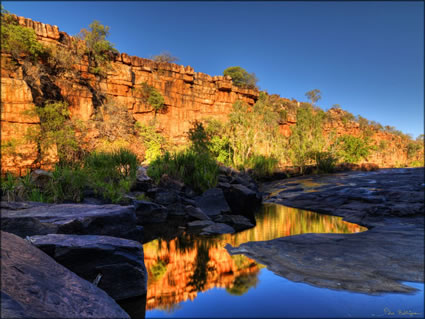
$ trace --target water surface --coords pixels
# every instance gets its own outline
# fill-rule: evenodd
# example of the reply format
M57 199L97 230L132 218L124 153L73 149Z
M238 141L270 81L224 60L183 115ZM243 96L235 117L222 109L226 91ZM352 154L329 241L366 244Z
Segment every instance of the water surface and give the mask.
M228 243L235 246L251 241L262 241L304 233L354 233L368 230L364 227L344 221L340 217L330 216L274 204L265 204L262 211L256 216L257 224L254 228L237 233L205 238L185 233L180 236L167 240L158 239L144 244L145 262L149 275L146 303L146 317L393 317L423 317L423 284L407 283L420 291L414 294L387 294L376 296L316 287L303 283L296 283L276 275L254 260L242 255L231 256L224 247Z

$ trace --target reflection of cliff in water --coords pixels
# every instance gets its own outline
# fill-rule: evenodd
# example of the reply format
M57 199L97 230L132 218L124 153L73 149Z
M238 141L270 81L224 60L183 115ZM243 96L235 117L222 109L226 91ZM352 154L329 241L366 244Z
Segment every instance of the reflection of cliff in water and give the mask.
M238 278L242 276L256 276L260 268L254 261L242 255L230 256L225 249L216 241L198 240L192 239L188 234L167 242L159 240L153 241L144 245L145 263L149 273L147 300L147 310L158 308L168 310L172 310L176 304L189 299L193 300L199 291L205 291L215 287L227 288L231 291L236 290L240 291L241 282ZM185 246L190 239L194 246ZM255 285L256 280L250 282ZM185 243L182 247L180 241Z
M307 211L276 205L265 205L263 211L256 216L257 223L256 227L234 234L228 234L211 238L204 238L186 234L168 241L158 239L144 244L145 263L149 273L146 310L163 309L171 311L182 301L193 300L199 291L205 291L215 287L225 288L228 293L235 295L242 295L257 284L258 280L257 276L262 265L247 257L242 255L231 256L224 247L228 243L235 246L252 241L263 241L303 233L351 233L367 230L361 226L342 221L340 217L322 215Z

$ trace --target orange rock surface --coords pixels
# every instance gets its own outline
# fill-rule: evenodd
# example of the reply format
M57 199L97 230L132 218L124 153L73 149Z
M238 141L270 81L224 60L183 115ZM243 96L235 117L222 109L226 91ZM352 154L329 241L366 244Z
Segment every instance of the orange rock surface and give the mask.
M154 117L154 112L141 97L140 88L143 82L155 87L164 97L166 109L156 115L159 131L174 144L180 144L187 140L186 134L193 121L208 118L214 118L218 120L226 120L234 102L240 99L253 106L259 95L258 90L242 89L233 85L230 77L212 76L194 71L192 67L168 63L160 63L124 53L116 54L107 75L103 78L88 72L88 62L87 57L73 67L80 72L77 78L69 75L54 78L54 85L58 87L63 98L68 102L72 117L87 121L93 117L98 97L105 97L130 111L135 120L146 123ZM24 76L22 66L12 71L6 67L9 55L2 52L1 85L1 135L2 145L19 141L19 156L11 152L2 156L2 173L8 171L18 174L24 174L27 168L33 168L35 163L43 168L51 167L56 160L53 149L50 156L40 159L36 145L24 141L25 133L29 127L35 129L39 126L39 118L24 113L35 109L34 95ZM70 45L71 37L54 26L37 22L27 18L14 16L20 25L34 29L38 40L44 44L62 46ZM400 137L380 132L372 136L375 144L382 140L388 141L388 151L383 156L373 155L367 161L386 167L389 167L397 163L403 163L406 159L406 152L400 149ZM358 124L354 122L344 125L339 121L334 121L325 130L326 135L332 130L336 130L337 135L350 134L357 136L361 133ZM280 125L282 135L291 136L291 126L297 122L293 110L288 115L287 120ZM290 100L282 98L285 102Z

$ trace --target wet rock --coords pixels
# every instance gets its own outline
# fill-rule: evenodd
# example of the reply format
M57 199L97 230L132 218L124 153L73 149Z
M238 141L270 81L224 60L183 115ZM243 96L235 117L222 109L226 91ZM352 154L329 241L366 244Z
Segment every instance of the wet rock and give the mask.
M143 254L143 246L139 242L106 236L50 234L42 236L34 236L27 238L31 243L49 255L59 263L88 281L93 282L100 273L101 277L97 286L107 292L110 296L116 300L120 300L132 297L140 296L147 293L147 274L144 263Z
M120 307L116 302L101 289L83 279L55 261L49 256L26 241L12 234L1 231L1 278L2 282L1 291L1 318L10 318L130 318Z
M294 281L304 282L321 287L367 293L398 292L404 293L414 291L414 289L404 285L401 281L423 282L424 278L424 195L422 185L424 178L424 168L413 169L391 169L374 172L354 172L326 175L314 180L320 185L312 187L313 192L301 192L290 198L279 194L273 201L280 204L327 214L341 216L347 221L357 223L370 229L365 232L345 235L329 234L306 234L282 238L264 242L246 243L237 248L231 248L232 253L242 253L264 264L275 273ZM299 181L302 185L302 178L285 180L263 184L266 196L280 188L293 185Z
M185 216L186 214L186 212L185 205L179 202L172 204L167 206L168 215L173 216Z
M188 216L193 219L200 220L210 220L210 217L203 212L199 207L196 207L188 205L185 207L185 211Z
M214 235L221 234L234 233L235 231L232 227L226 224L222 223L214 223L202 229L202 233L201 231L200 235Z
M202 228L206 226L209 226L214 224L214 222L210 220L196 220L198 221L193 221L188 223L187 226L189 228Z
M412 224L402 228L395 225L388 224L362 233L350 234L305 234L280 238L270 241L245 243L237 248L227 247L231 254L241 253L267 266L269 270L292 281L308 283L320 287L356 292L373 294L394 292L403 293L415 291L416 290L399 282L406 281L423 282L424 278L423 268L424 260L423 251L424 247L423 236L423 227Z
M213 188L204 192L202 195L195 198L196 205L202 209L202 211L206 213L209 217L223 213L227 213L230 212L230 208L222 190L219 188Z
M167 211L165 207L161 205L157 204L153 202L138 200L133 200L133 204L135 208L135 214L137 218L137 224L142 225L154 223L160 223L164 222L167 218Z
M69 204L54 204L36 205L28 204L28 208L22 209L2 209L1 216L2 229L15 234L21 237L36 235L41 235L58 233L67 234L83 234L104 235L139 240L142 235L140 231L136 226L136 218L133 206L105 205Z
M254 224L247 218L243 216L239 215L219 215L214 218L214 222L228 224L233 227L236 231L240 231L246 229L254 227Z
M161 188L156 191L155 198L155 202L156 202L163 205L169 205L178 202L179 198L177 194L173 191Z
M260 194L253 191L243 185L237 184L232 184L231 187L224 192L227 201L231 209L232 214L247 216L248 218L253 219L255 211L257 211L261 204L262 200Z

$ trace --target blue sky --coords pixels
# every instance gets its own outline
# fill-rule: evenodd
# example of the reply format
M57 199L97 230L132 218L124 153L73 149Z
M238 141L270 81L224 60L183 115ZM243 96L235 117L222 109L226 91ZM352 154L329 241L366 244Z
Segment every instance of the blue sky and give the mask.
M323 98L317 104L326 110L334 104L338 104L355 115L359 114L384 125L391 125L415 137L424 131L424 2L193 2L112 2L22 2L2 1L4 7L13 13L46 23L57 25L63 31L75 35L95 19L110 27L110 40L120 52L147 57L167 50L180 59L178 63L192 66L196 71L219 76L226 67L239 65L258 76L260 89L289 98L306 101L305 92L316 88L321 90Z

